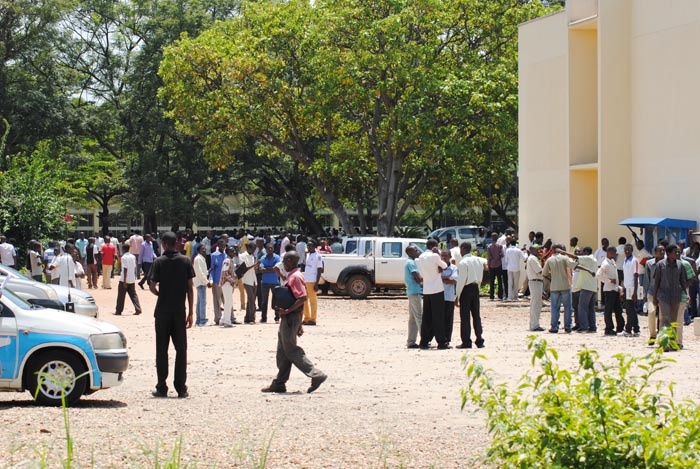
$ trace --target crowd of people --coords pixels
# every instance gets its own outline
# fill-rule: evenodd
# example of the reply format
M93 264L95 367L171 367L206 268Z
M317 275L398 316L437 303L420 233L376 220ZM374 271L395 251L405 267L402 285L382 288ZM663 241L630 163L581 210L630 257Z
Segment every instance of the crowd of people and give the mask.
M438 349L450 349L455 307L459 308L461 324L459 348L472 348L471 330L473 325L476 346L484 347L483 329L480 314L480 286L488 280L489 300L518 301L522 298L530 300L529 330L536 332L546 331L539 323L543 306L547 300L551 306L549 333L558 333L561 328L561 311L564 311L563 332L597 333L596 309L599 304L603 311L605 336L639 337L640 333L639 316L648 316L649 345L656 345L658 329L675 326L675 340L679 348L683 349L683 330L698 314L700 258L700 243L694 242L688 247L683 239L675 243L660 238L652 253L647 250L644 242L634 232L632 244L620 236L617 246L611 246L606 237L595 251L589 246L579 247L577 237L570 238L569 247L544 239L544 233L531 231L526 242L520 246L512 229L501 234L493 233L483 258L472 255L472 245L447 238L441 250L437 240L428 240L427 249L421 254L413 245L406 249L405 281L409 303L407 348L428 348L432 339L436 339ZM691 231L687 239L694 239Z

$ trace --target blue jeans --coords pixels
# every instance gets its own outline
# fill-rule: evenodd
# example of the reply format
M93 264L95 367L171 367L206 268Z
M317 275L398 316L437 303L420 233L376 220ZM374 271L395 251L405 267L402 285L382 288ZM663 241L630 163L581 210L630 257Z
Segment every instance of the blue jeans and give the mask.
M552 291L550 292L551 310L551 330L557 331L559 329L560 305L564 304L565 320L565 330L571 330L572 326L572 307L571 303L572 299L571 290Z
M202 285L195 288L197 292L196 313L196 324L201 325L206 324L207 320L206 315L206 303L207 285Z

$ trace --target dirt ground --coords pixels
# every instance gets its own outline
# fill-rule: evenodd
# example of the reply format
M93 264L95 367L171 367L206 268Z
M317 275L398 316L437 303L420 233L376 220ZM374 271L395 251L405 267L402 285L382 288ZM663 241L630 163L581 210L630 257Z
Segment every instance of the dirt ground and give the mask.
M406 350L407 306L406 296L390 295L360 301L331 296L319 298L319 321L299 340L310 358L330 377L314 394L305 394L310 380L295 369L284 395L270 395L259 392L275 375L276 324L239 325L231 329L216 327L192 328L188 335L188 380L190 399L155 399L149 395L155 384L155 353L152 311L156 300L148 291L138 291L145 314L136 317L128 299L124 317L113 316L116 290L92 290L100 309L100 318L120 326L129 340L130 365L122 386L84 397L78 406L69 410L70 430L80 467L156 467L155 460L167 459L181 437L182 463L201 468L258 467L267 448L267 468L462 468L478 466L489 440L482 414L468 407L462 412L460 390L466 383L461 350ZM0 419L3 431L0 453L1 467L34 467L44 454L50 467L58 467L67 450L62 410L33 406L29 393L0 393ZM468 355L482 353L499 378L514 383L530 366L527 344L528 303L491 302L481 297L486 348L467 351ZM596 334L542 334L560 353L560 361L574 369L577 351L585 345L598 349L605 360L620 352L642 355L648 352L646 318L642 318L642 338L611 338ZM677 393L696 399L700 393L698 377L700 341L690 326L685 328L685 350L672 355L678 361L662 373L661 378L678 382ZM459 344L459 321L456 317L452 344ZM542 326L548 327L548 312L542 313ZM234 305L241 306L236 292ZM210 300L208 316L212 317Z

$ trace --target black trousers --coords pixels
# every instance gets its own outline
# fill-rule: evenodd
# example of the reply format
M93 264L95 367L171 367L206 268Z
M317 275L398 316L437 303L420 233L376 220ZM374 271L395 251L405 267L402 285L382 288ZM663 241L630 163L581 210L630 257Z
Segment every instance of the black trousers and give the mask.
M630 333L634 332L639 333L640 329L636 307L636 301L632 299L626 299L625 302L625 307L627 318L627 323L625 329L626 332Z
M455 301L445 301L445 311L444 315L445 319L445 336L447 343L450 343L452 338L454 317Z
M123 312L126 294L128 294L135 309L136 314L141 314L142 310L140 304L135 288L135 283L128 284L120 281L118 285L118 292L116 308L116 314L119 315Z
M157 390L164 393L169 389L166 382L168 375L168 353L169 345L171 338L175 349L176 355L174 369L174 387L178 393L186 392L187 388L186 384L187 350L186 322L184 313L172 313L156 316L155 321L156 346Z
M489 268L490 275L489 284L490 286L489 291L489 295L490 299L494 299L494 287L497 278L498 280L498 288L497 293L499 299L502 299L508 295L508 291L507 272L501 266L496 268Z
M624 331L625 322L619 295L618 291L607 291L603 293L605 300L604 318L605 324L605 333L620 332ZM616 328L613 323L613 312L615 315Z
M421 335L420 346L427 347L434 337L439 346L448 344L445 334L445 320L444 316L445 310L444 292L439 292L433 294L423 295L423 314L421 328Z
M151 276L150 274L151 268L153 264L151 263L144 262L141 266L142 266L143 274L143 278L139 281L139 285L143 285L146 281L150 286L151 280Z
M479 287L477 283L472 283L465 286L462 291L460 297L460 318L461 322L460 329L460 334L463 345L471 345L471 321L473 321L473 325L476 338L476 344L481 345L484 343L482 325L480 315Z

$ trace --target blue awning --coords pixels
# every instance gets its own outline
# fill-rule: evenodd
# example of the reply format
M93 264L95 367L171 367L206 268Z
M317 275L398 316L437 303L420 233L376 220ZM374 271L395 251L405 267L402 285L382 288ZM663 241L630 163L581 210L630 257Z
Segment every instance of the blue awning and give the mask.
M669 228L692 229L696 229L697 225L695 221L669 218L629 218L617 223L621 225L639 227L643 228L648 227L659 226Z

